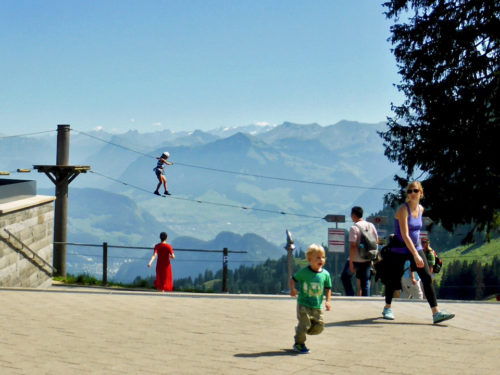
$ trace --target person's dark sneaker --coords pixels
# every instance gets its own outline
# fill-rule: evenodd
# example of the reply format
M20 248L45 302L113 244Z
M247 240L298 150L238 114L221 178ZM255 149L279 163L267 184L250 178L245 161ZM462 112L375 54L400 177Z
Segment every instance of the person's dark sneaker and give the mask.
M383 318L387 320L395 320L393 312L391 308L384 308L382 314Z
M455 314L449 313L448 313L445 311L440 311L434 315L433 316L433 323L436 324L444 321L449 320L455 317Z
M297 343L293 345L293 350L301 354L305 354L309 353L309 349L307 348L305 344L297 344Z
M167 191L169 190L167 190L163 193L166 195L170 195L172 194Z
M154 191L155 196L156 195L160 195L160 193L158 191Z

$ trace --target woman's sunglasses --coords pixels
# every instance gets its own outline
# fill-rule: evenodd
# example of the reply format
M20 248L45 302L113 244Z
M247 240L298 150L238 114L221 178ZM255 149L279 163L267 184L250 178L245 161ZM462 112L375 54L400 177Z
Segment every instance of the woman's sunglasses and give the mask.
M419 193L421 191L418 189L409 189L408 191L407 189L407 194L415 193Z

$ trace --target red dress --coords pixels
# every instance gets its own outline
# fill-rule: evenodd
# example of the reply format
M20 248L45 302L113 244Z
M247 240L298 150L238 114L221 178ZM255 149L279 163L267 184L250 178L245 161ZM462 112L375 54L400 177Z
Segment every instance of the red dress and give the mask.
M154 253L157 254L156 277L154 284L157 290L164 291L173 291L173 281L171 265L170 260L170 255L173 254L173 249L171 245L166 243L158 243L154 249Z

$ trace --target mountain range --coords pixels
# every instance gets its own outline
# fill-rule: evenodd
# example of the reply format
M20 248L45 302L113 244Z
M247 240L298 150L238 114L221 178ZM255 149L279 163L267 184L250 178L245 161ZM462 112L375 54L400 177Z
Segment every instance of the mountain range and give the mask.
M192 239L206 246L230 247L219 242L221 233L231 233L242 238L237 250L246 250L248 235L254 234L279 250L265 252L271 257L281 255L287 228L301 244L326 243L328 227L336 226L321 219L328 214L345 214L348 222L351 205L361 205L367 214L381 210L383 195L395 187L392 177L400 169L385 158L382 141L377 132L385 129L385 123L369 124L348 121L327 126L312 124L303 125L286 122L280 125L252 125L241 127L215 129L211 131L174 132L167 130L151 133L142 133L132 130L122 134L110 134L103 131L81 132L77 127L71 132L70 163L74 165L91 165L91 173L79 176L70 184L68 242L112 242L117 245L148 246L154 244L160 230L168 231L171 242L183 247ZM0 138L0 170L13 170L39 164L56 164L55 132L41 137ZM159 197L152 194L157 182L153 169L157 158L163 151L169 151L173 165L165 167L171 197ZM114 263L113 274L125 279L131 277L135 269L131 264L144 261L128 253ZM52 183L42 174L32 173L23 177L37 180L38 186L48 195L53 189ZM87 253L89 266L97 255ZM200 272L199 267L193 266L192 276ZM189 275L179 268L180 274Z

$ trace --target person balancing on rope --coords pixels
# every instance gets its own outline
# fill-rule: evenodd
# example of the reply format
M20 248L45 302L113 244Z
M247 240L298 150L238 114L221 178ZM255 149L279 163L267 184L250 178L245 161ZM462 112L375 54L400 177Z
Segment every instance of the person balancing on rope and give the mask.
M172 195L168 192L167 185L167 180L165 175L164 174L164 165L173 165L173 163L167 161L170 155L168 152L164 152L161 156L156 158L158 161L156 167L153 169L159 181L156 189L153 194L160 195L159 190L159 189L163 183L164 186L164 194L167 195Z

